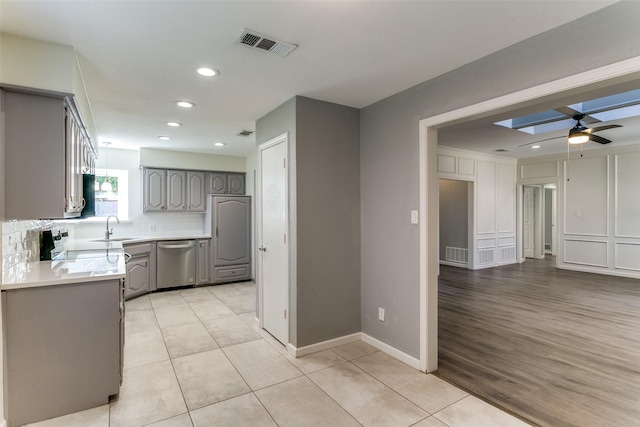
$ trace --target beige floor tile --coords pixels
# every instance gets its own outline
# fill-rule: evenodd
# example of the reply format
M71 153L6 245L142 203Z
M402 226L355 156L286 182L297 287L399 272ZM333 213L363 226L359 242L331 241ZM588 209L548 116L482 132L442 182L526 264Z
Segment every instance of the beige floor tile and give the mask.
M256 391L255 394L279 426L286 427L315 426L319 427L330 426L334 427L341 426L361 426L356 420L311 381L305 377L302 377Z
M427 417L429 414L350 363L344 363L310 374L309 378L314 382L361 423L366 426L409 426Z
M125 307L127 311L140 310L151 310L152 306L148 295L143 295L127 301L125 303Z
M246 292L243 292L243 290L233 286L233 284L226 284L222 285L217 285L209 287L209 290L217 297L222 300L226 297L242 295L246 295Z
M158 292L149 294L150 301L154 309L161 307L171 306L178 305L185 305L186 301L185 300L180 293L180 290L170 291Z
M235 313L220 301L216 299L213 300L193 302L189 304L194 312L201 321L205 321L214 320L223 317L233 316Z
M109 427L109 405L103 405L98 407L86 410L44 421L28 424L27 427Z
M130 334L150 331L155 329L159 329L155 314L152 310L141 310L139 311L125 311L125 334Z
M249 342L228 347L222 349L233 364L251 388L253 391L288 380L302 375L302 373L281 354L279 353L264 340L258 340Z
M267 412L257 399L251 392L244 395L192 411L191 416L195 427L262 427L277 426Z
M433 416L430 417L418 423L413 425L412 427L450 427L445 424Z
M263 338L258 334L239 318L234 315L211 320L203 321L204 325L220 347L224 347L260 339Z
M267 342L279 353L286 356L290 356L285 345L272 336L267 332L267 334L264 338L266 342Z
M213 300L218 299L205 287L199 287L197 288L192 288L180 291L181 296L185 299L185 301L189 303L194 302Z
M466 392L432 375L423 373L382 352L377 352L351 361L353 363L383 383L431 414L436 412L468 396Z
M218 348L218 346L204 326L200 323L189 323L191 324L179 325L161 329L167 349L171 358L175 358Z
M256 308L256 300L254 295L238 295L236 296L232 296L226 297L221 301L230 308L233 312L237 314L241 314L251 312L255 312Z
M304 373L307 374L344 362L346 360L331 350L326 350L320 352L297 358L289 355L286 356L288 360Z
M199 322L198 318L190 307L185 302L185 305L168 306L164 306L154 309L160 328L165 328L180 325Z
M159 329L155 329L150 331L126 335L124 351L124 367L129 368L170 359L161 333Z
M192 423L191 418L188 413L186 413L173 417L147 425L146 427L193 427Z
M450 427L493 427L497 426L504 427L525 427L530 425L473 396L469 396L436 413L435 417Z
M378 351L377 349L370 345L362 341L357 341L337 347L331 349L347 360L350 360L367 355Z
M257 284L251 281L246 281L244 282L239 282L231 284L230 286L235 289L241 291L245 293L251 294L255 296Z
M189 410L200 408L215 403L249 392L249 388L221 350L217 349L211 351L194 354L175 359L173 361L174 368Z
M111 403L110 414L110 427L121 427L141 426L172 417L186 412L187 410L172 364L168 361L154 363L124 370L124 379L118 399Z

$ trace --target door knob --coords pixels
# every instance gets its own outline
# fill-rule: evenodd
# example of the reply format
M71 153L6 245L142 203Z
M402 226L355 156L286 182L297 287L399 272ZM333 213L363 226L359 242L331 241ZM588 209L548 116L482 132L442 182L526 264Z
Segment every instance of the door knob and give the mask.
M263 252L266 252L266 247L264 246L260 246L258 249Z

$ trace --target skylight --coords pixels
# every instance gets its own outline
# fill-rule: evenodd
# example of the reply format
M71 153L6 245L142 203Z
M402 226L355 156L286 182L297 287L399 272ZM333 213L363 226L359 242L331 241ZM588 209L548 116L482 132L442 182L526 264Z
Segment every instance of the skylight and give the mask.
M608 122L630 117L640 116L640 89L623 93L574 104L555 110L549 110L497 122L493 124L533 135L546 133L569 129L576 123L572 116L572 112L576 114L585 113L587 123L602 122Z

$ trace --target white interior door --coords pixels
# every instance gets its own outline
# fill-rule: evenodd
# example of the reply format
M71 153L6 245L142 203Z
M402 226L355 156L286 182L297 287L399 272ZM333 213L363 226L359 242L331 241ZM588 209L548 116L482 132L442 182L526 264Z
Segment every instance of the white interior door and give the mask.
M277 339L284 344L288 344L288 310L289 278L288 221L288 190L287 167L288 137L286 134L259 146L260 195L258 247L259 251L259 277L261 305L260 318L262 327Z
M523 209L523 245L524 257L531 258L535 257L535 238L534 234L535 208L534 187L524 186Z

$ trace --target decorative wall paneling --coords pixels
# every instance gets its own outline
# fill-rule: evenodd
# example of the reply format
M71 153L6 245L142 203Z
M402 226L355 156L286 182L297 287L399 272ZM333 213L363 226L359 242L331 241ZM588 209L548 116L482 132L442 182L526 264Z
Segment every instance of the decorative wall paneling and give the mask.
M568 162L565 154L553 158L531 159L522 160L518 165L519 185L558 179L558 205L556 218L558 242L557 255L558 267L575 270L629 277L640 278L640 193L637 188L640 181L640 149L633 146L624 146L585 150L581 158L572 152ZM557 178L549 175L559 165Z
M513 263L517 262L516 191L516 160L461 150L440 147L438 151L438 168L439 178L474 182L474 193L473 202L474 206L473 235L472 261L469 268L478 269Z

